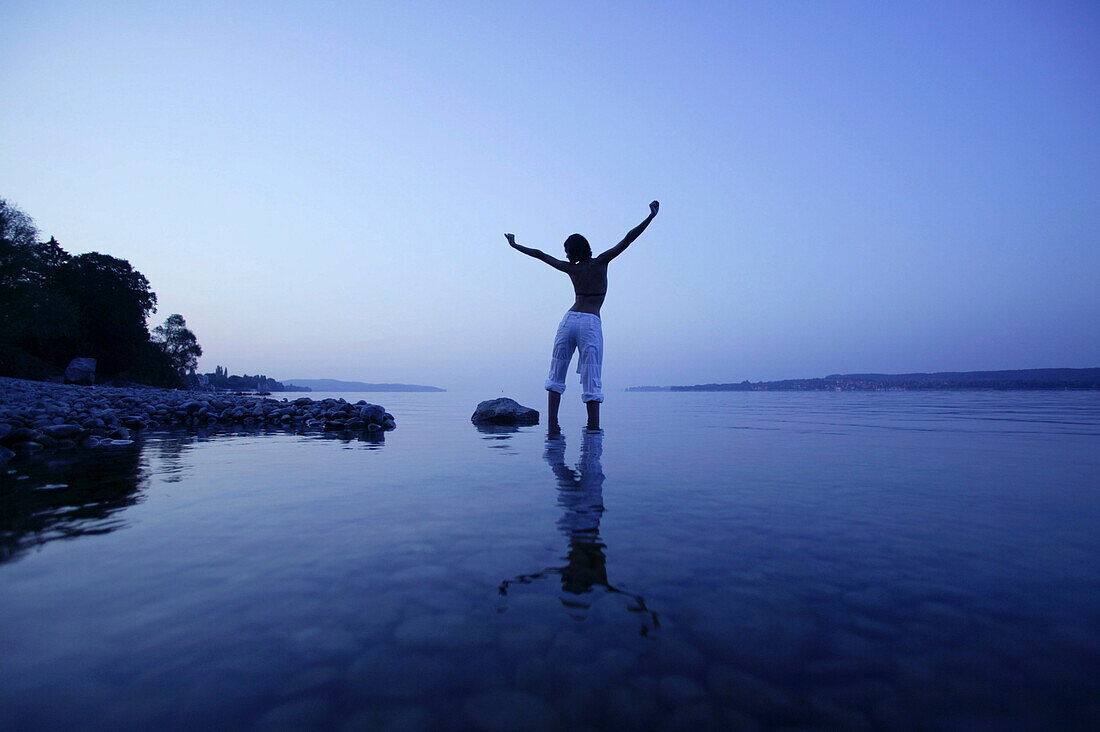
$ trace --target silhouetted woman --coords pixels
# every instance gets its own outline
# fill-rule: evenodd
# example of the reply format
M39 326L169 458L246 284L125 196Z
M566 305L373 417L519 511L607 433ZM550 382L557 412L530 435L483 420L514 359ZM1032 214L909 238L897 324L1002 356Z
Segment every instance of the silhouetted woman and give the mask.
M581 234L573 234L566 239L564 246L568 261L558 260L539 250L518 245L513 234L505 234L510 245L522 253L532 256L569 275L575 291L575 303L562 319L556 334L549 373L545 386L548 392L548 425L551 430L558 430L558 414L561 395L565 389L565 376L574 351L579 351L578 366L582 387L582 400L586 403L588 414L588 429L599 429L599 408L603 398L601 375L603 350L602 328L599 313L607 292L607 264L623 252L646 228L658 212L659 202L650 203L650 214L624 237L621 242L594 258L588 241Z

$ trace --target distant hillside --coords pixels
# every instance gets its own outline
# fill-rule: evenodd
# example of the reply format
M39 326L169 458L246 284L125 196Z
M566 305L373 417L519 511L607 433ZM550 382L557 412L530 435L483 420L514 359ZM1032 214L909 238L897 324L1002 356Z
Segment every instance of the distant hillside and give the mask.
M395 383L369 383L328 379L288 379L287 384L288 389L293 385L308 387L311 391L330 392L442 392L447 391L438 387Z
M992 371L891 374L855 374L833 375L819 378L772 381L709 384L667 387L671 391L869 391L894 390L1025 390L1100 389L1100 368L1082 369L1039 369ZM661 387L632 387L627 391L661 391Z

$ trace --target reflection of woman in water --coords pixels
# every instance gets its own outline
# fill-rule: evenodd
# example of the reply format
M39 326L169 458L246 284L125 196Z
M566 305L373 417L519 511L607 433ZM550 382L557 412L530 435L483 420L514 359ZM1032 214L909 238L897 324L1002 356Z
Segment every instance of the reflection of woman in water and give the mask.
M550 568L534 574L522 575L502 583L499 589L501 595L506 595L509 585L515 583L526 584L551 574L561 575L562 590L570 595L584 595L596 587L632 598L635 603L627 609L644 614L640 634L647 635L650 629L659 626L657 615L647 608L643 597L625 592L609 584L606 569L605 547L599 536L600 519L603 513L602 488L605 478L601 464L603 432L594 430L586 430L583 437L578 471L565 465L566 440L561 433L552 431L546 440L544 457L554 473L559 487L558 504L565 510L556 524L568 540L569 548L566 566ZM562 603L569 607L585 609L590 605L582 600L562 597Z
M510 245L518 251L536 258L569 275L575 291L575 302L560 323L556 334L549 375L545 385L548 392L548 424L551 429L557 429L560 398L565 389L565 376L574 351L579 351L578 365L582 386L582 399L587 405L589 429L599 429L599 410L603 397L601 380L603 344L600 310L607 292L607 264L623 252L646 228L658 212L659 202L653 201L650 205L650 213L643 222L629 232L621 242L594 258L588 241L581 234L573 234L566 239L564 246L568 261L561 261L539 250L516 244L513 233L505 235Z
M602 486L605 478L601 462L603 433L586 429L583 439L578 473L566 466L564 459L566 446L564 436L559 435L547 437L544 457L555 474L559 486L558 503L565 511L556 524L569 541L568 564L561 569L563 591L581 595L596 585L607 586L605 547L599 536L599 524L604 508L602 501Z

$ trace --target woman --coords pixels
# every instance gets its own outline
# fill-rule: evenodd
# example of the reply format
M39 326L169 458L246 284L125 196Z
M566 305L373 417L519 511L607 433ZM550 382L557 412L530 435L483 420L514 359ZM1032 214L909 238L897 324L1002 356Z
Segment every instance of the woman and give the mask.
M579 351L578 368L582 385L582 400L586 403L588 414L588 429L599 430L599 406L603 399L601 376L603 348L602 329L599 313L607 292L607 264L623 252L646 228L658 212L659 202L653 201L650 205L650 213L643 222L629 232L621 242L594 258L588 241L581 234L573 234L566 239L564 246L568 261L558 260L539 250L517 245L512 234L505 234L510 246L523 253L536 258L569 275L575 289L575 303L562 319L556 334L549 375L545 385L548 392L548 414L549 430L559 430L558 415L561 395L565 389L565 377L574 349Z

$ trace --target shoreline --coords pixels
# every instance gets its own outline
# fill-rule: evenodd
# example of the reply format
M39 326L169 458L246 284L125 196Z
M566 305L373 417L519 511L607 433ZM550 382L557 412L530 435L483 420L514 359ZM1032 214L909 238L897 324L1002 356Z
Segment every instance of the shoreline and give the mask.
M337 398L280 400L253 395L231 395L143 386L82 386L0 377L0 465L14 458L59 450L98 449L131 445L136 434L155 429L245 427L338 433L367 433L379 435L396 427L395 418L382 407L362 400L354 404Z

